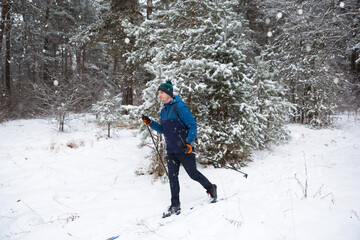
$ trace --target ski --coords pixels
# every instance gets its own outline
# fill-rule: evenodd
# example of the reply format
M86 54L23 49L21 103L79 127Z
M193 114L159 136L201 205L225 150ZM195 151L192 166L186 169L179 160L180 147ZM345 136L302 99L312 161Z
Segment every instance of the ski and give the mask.
M183 215L187 216L191 211L199 206L205 205L206 203L206 202L201 202L203 203L200 203L189 208L186 212L181 215ZM163 212L163 214L162 218L167 218L174 215L180 215L180 212L178 213L173 212L169 211L167 212ZM211 203L215 203L222 200L226 200L223 198L221 199L212 199L209 201L207 201L207 203Z
M108 240L114 240L119 238L120 236L119 234L118 236L114 236L107 239Z
M226 200L233 197L237 195L239 193L234 193L234 194L228 197L223 198L213 199L211 197L210 201L203 202L195 205L189 208L186 212L181 214L186 216L190 214L192 211L200 206L202 206L206 204L207 203L217 203L217 202ZM162 218L167 218L173 215L181 215L179 214L181 213L175 213L167 212L163 212L163 214Z
M163 214L159 222L156 221L156 217L152 217L146 220L147 223L152 224L152 227L156 229L163 227L171 223L176 221L178 219L177 215L181 218L182 217L186 217L190 215L198 209L200 209L200 207L205 206L210 204L228 200L229 199L234 197L239 193L237 192L229 196L216 199L217 200L212 199L197 201L193 203L192 207L186 208L183 212L176 214L175 212L169 214L169 212L163 212ZM119 239L120 235L115 235L115 236L105 239L108 240L115 240Z

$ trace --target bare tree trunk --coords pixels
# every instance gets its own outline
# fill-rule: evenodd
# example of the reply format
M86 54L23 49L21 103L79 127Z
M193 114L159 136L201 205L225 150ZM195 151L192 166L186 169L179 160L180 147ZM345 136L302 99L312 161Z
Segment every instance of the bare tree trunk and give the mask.
M118 54L116 50L115 52L114 58L113 71L113 82L116 83L117 77L116 77L118 74L117 69L118 71L117 67L118 69Z
M147 0L147 19L150 19L150 17L152 13L152 9L153 5L152 4L152 0Z
M75 70L76 68L76 74L80 74L81 64L81 49L80 51L78 43L75 43L75 51L76 65Z
M111 123L108 123L108 136L110 139L110 133Z
M83 94L85 94L86 88L85 89L86 81L86 69L85 65L86 61L86 46L84 43L82 51L82 60L81 69L81 73L80 77L81 76L80 80L81 82L80 87L81 85L81 89L80 89ZM83 100L81 103L82 104L84 104Z
M65 45L65 51L64 66L64 78L66 79L68 75L68 49Z
M71 76L73 73L73 70L72 72L73 68L73 56L72 52L73 52L71 48L70 47L69 54L69 66Z
M60 123L59 130L60 132L64 132L64 121L61 120Z
M118 56L122 54L120 53L116 50L115 52L114 50L114 55L112 55L113 59L113 73L112 80L114 84L115 84L117 89L121 89L122 92L122 89L120 84L122 84L122 78L120 74L125 71L122 71L122 66L119 65L120 60ZM124 103L124 100L123 101Z
M7 16L10 10L10 0L3 0L3 4L1 17L0 24L0 54L2 50L2 48L3 36L5 32L5 24Z
M5 85L8 92L10 93L11 89L11 68L10 70L11 64L10 66L11 60L11 26L10 7L10 1L9 3L8 10L9 10L6 15L6 55L5 74Z
M64 60L65 56L64 49L65 48L61 47L61 60L60 64L61 68L61 72L60 70L62 76L60 77L64 77L65 73L64 69L65 59Z
M84 75L86 71L85 66L86 53L86 49L85 44L83 47L82 58L83 56L81 68L81 73Z
M48 84L50 83L51 78L50 74L49 65L46 59L45 58L45 62L43 64L43 81ZM44 48L44 54L47 55L49 54L49 38L47 34L47 32L45 32L44 43L43 50ZM50 0L48 0L46 4L47 4L45 15L44 25L47 26L48 24L49 19L50 15ZM47 28L46 26L45 31Z
M130 66L126 64L126 59L127 58L123 57L123 52L120 56L120 64L123 70L121 74L122 82L122 87L121 85L122 90L123 102L124 105L132 105L133 103L133 82L131 74L132 74L132 69L129 69Z

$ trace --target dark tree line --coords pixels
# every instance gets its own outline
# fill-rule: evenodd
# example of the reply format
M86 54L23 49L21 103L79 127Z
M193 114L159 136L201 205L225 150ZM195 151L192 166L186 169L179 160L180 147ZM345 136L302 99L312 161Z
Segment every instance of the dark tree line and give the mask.
M87 111L92 103L96 102L104 89L109 89L115 94L122 93L123 105L141 104L141 95L146 83L154 77L144 67L145 63L152 60L146 56L135 63L127 58L135 50L136 37L126 34L127 22L139 26L145 21L151 21L152 14L157 11L170 10L176 1L166 0L159 1L115 0L92 1L88 0L71 1L53 0L3 0L0 4L1 11L0 24L0 120L35 116L50 108L44 101L44 96L39 97L39 89L51 89L50 93L62 94L67 92L58 88L70 88L79 100L67 111ZM244 17L244 25L248 26L245 38L251 42L246 51L246 63L256 64L255 57L261 57L277 75L274 80L283 84L286 89L286 96L297 108L293 121L309 123L314 120L326 122L327 116L335 111L337 106L349 108L359 108L360 92L359 34L360 4L359 0L339 1L330 0L312 1L295 0L281 2L270 0L239 0L234 8L235 12ZM61 96L62 102L73 97ZM184 21L191 21L184 15Z

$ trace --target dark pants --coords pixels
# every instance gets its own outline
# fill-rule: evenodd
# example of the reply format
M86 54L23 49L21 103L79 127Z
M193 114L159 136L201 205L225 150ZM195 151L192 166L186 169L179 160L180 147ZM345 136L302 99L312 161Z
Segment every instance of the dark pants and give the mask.
M175 154L170 154L168 153L166 157L168 168L170 185L171 195L171 206L180 206L180 202L179 197L180 187L178 177L180 164L182 164L187 173L190 177L192 179L198 182L207 190L212 190L212 183L203 175L197 170L196 166L195 153L187 154L183 153Z

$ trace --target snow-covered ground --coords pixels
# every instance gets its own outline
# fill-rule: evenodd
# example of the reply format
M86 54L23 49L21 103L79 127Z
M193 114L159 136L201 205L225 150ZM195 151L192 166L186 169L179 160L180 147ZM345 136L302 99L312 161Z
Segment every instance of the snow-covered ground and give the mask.
M148 167L150 161L145 158L150 149L137 149L140 140L135 136L136 130L117 130L111 139L105 138L106 132L96 125L91 115L84 115L72 120L64 133L58 133L56 125L42 119L11 121L0 125L0 239L38 240L42 239L63 240L67 239L104 240L112 236L127 240L139 239L208 239L255 239L329 240L333 239L360 240L360 123L351 118L341 117L333 129L314 130L301 125L289 125L293 138L289 144L274 147L270 150L254 152L252 164L242 170L249 174L247 179L239 173L232 170L199 167L200 171L218 186L219 202L210 205L205 191L198 183L192 181L182 169L180 173L182 214L161 220L162 213L170 203L169 185L159 180L155 182L151 176L134 174L137 170Z

